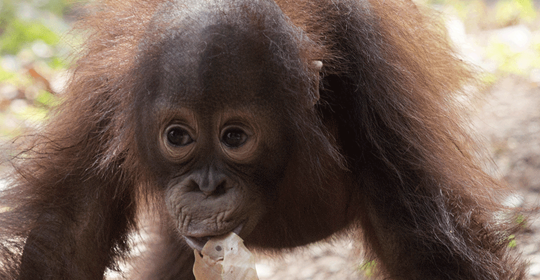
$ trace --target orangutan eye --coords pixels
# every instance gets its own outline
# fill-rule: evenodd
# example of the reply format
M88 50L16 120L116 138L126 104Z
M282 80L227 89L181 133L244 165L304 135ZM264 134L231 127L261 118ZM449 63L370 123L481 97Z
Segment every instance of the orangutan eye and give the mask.
M229 128L224 131L221 141L228 147L232 148L236 148L241 146L247 141L248 137L248 136L242 129L238 128Z
M168 143L173 146L181 147L186 146L192 143L193 139L190 135L188 131L181 126L179 125L172 125L167 128L166 133L166 138Z

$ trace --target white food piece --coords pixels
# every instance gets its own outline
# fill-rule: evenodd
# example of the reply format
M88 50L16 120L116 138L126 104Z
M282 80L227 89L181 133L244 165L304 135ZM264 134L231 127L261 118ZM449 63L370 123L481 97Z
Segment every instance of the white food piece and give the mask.
M249 250L244 246L243 241L239 236L232 232L225 235L212 238L207 242L200 253L195 250L195 263L193 269L196 280L236 280L240 279L247 280L258 280L255 265L255 259Z

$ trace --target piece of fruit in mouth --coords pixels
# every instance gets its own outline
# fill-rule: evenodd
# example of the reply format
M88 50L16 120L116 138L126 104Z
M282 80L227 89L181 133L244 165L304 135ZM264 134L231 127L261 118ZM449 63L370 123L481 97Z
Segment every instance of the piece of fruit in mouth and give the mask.
M201 251L194 249L195 261L193 270L196 280L235 280L239 279L248 280L258 280L255 265L255 259L251 252L244 246L243 241L236 233L231 232L225 235L209 238Z
M184 238L186 242L191 248L201 252L203 248L208 241L213 238L218 238L218 237L227 235L228 234L225 234L221 235L216 235L212 236L212 235L200 237L188 236L184 236ZM241 224L231 231L230 233L234 233L237 235L239 235L243 227L244 223L241 223Z

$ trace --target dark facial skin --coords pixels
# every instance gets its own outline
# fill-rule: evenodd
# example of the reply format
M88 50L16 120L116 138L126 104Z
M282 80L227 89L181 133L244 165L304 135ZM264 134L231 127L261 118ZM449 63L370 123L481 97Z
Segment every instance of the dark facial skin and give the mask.
M251 233L277 195L278 186L283 179L287 165L291 157L291 143L279 109L268 106L269 102L280 104L271 100L273 92L265 84L278 82L267 79L267 70L273 68L266 53L258 53L261 43L252 41L248 36L230 26L212 26L204 31L201 39L206 46L205 50L194 63L199 70L196 79L178 73L171 75L164 70L160 80L159 90L150 100L153 104L153 118L143 118L141 126L147 128L144 135L155 135L141 140L149 152L149 160L157 172L157 184L162 188L166 206L177 231L191 247L200 250L209 237L225 234L232 231L244 237ZM189 62L165 54L162 58L166 68L179 68ZM166 44L176 45L185 44L186 37ZM233 58L242 55L252 58L236 62ZM189 44L203 44L196 41ZM237 45L231 42L245 42Z
M285 165L280 158L285 158L285 150L274 148L282 143L278 142L280 136L277 129L267 128L269 121L262 116L257 116L250 107L241 110L237 109L216 110L213 114L203 118L195 111L185 108L181 108L175 118L161 130L158 144L163 160L179 167L167 177L171 178L165 187L165 200L167 208L179 233L185 237L189 245L200 250L204 244L205 238L223 234L233 231L241 236L245 236L251 232L266 209L265 202L260 194L262 190L270 188L279 181ZM259 174L262 159L278 163L277 168L266 169L263 174ZM267 177L260 180L255 179L262 175Z

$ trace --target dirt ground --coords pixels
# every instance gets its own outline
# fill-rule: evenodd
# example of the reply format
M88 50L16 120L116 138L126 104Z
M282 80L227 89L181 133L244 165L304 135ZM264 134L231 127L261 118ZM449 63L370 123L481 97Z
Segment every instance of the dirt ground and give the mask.
M518 77L509 77L501 80L488 91L483 101L479 105L479 110L473 115L474 123L480 136L484 138L491 153L498 169L496 173L516 189L516 195L508 198L508 203L519 206L540 206L540 85L528 81ZM361 269L362 259L354 255L357 250L352 242L344 239L338 239L330 243L321 243L275 258L263 255L258 255L257 271L261 280L313 280L340 279L344 280L364 278L366 270ZM520 250L526 258L530 260L529 274L531 280L540 279L540 217L533 217L528 223L524 233L516 237L517 243L515 250Z
M489 140L491 151L502 178L517 190L518 198L511 198L509 202L518 206L540 206L540 85L516 78L508 78L502 80L491 90L486 102L478 115L476 122L479 132ZM527 230L521 235L517 237L517 249L522 251L524 256L530 260L531 264L529 270L532 279L540 279L540 216L535 216L529 221Z

